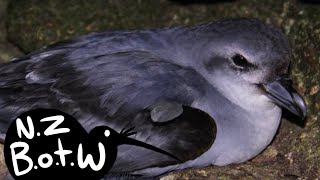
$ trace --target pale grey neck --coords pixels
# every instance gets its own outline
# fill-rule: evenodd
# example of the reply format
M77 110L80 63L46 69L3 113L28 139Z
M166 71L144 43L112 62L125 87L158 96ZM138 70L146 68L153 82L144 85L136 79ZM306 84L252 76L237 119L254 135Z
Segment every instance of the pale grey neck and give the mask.
M240 163L252 158L258 154L266 148L272 140L279 126L281 115L281 109L276 106L271 106L267 109L256 110L251 112L242 108L231 102L213 89L211 91L211 96L204 97L201 101L203 102L194 102L192 106L206 112L215 120L217 127L217 135L213 146L204 154L195 161L205 160L210 161L209 164L222 165L226 165L232 163Z

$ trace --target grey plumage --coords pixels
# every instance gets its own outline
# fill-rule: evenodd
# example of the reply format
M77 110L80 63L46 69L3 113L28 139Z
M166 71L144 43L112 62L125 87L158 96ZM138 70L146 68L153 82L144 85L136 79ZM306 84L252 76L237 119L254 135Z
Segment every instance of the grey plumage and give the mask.
M276 132L280 121L281 109L275 99L269 98L268 94L276 94L277 90L267 85L288 73L291 52L287 41L279 29L255 19L239 19L223 20L194 26L130 31L118 31L95 33L55 44L32 53L22 58L0 66L0 131L5 133L10 121L20 113L29 109L38 107L59 109L76 116L85 128L89 130L98 125L107 125L117 130L135 125L137 133L136 138L168 151L183 160L181 164L151 152L134 147L123 146L119 148L119 156L111 172L128 171L133 175L156 176L177 169L204 166L212 164L221 165L243 162L257 155L270 143ZM296 92L287 94L295 98L283 99L284 104L293 103L288 109L299 115L305 115L306 108L303 99ZM184 106L184 113L180 114L165 108L153 117L164 114L173 114L167 117L163 116L157 120L151 119L150 114L155 107L159 107L159 102L165 102L179 110L179 106ZM215 126L209 117L187 106L202 110L213 118L217 127L217 133L215 139ZM192 116L193 112L198 116Z

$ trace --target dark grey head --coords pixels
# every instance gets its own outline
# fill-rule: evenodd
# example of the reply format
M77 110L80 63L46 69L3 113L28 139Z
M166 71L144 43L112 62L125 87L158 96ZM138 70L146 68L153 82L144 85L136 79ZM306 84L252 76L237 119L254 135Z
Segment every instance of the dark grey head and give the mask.
M194 53L190 56L189 62L216 88L234 103L239 105L244 108L250 108L248 104L255 105L251 101L258 101L262 98L268 97L267 101L271 101L276 104L287 109L293 113L303 118L306 114L306 106L303 99L291 86L291 81L288 74L291 56L291 53L288 42L284 35L279 28L264 23L256 19L241 18L241 19L224 20L207 24L192 28L193 34L193 39L198 42L193 48L198 51L188 51Z

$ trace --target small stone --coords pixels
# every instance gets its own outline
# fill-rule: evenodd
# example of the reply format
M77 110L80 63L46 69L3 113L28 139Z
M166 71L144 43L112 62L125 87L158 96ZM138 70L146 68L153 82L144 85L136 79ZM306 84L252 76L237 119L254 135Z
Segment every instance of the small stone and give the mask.
M313 86L310 91L310 95L314 95L318 93L320 88L320 87L316 85L317 86Z

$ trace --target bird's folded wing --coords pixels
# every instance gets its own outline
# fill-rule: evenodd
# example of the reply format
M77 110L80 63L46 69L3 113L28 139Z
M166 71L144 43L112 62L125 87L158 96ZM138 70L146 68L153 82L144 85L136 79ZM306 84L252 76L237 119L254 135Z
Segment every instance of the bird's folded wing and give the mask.
M64 43L60 45L54 45L45 49L9 63L0 65L0 111L1 119L0 128L3 133L11 120L22 112L32 108L40 107L43 108L57 108L72 114L76 111L87 111L87 113L98 114L104 118L112 118L136 113L143 109L149 108L155 103L162 99L172 101L186 105L191 104L193 100L205 93L205 80L196 72L191 68L184 68L171 62L146 51L121 51L110 53L98 53L91 48L83 48L84 44L78 44L74 45L70 42L72 44Z
M125 116L128 114L134 113L152 106L158 100L162 98L171 100L186 105L191 104L194 99L205 93L205 82L202 77L191 68L185 68L162 59L145 51L130 51L107 54L97 56L89 51L87 55L83 57L73 55L74 50L66 49L56 49L36 54L22 60L19 60L0 66L0 97L1 115L16 114L15 110L17 111L36 106L55 107L67 106L76 107L90 111L100 112L109 117L120 116Z
M180 159L180 162L168 156L139 147L134 146L122 145L118 147L118 154L116 162L110 172L131 172L152 167L161 167L186 162L186 161L195 159L209 149L212 145L215 139L216 131L216 127L212 118L207 114L199 110L184 106L183 108L184 112L179 116L173 120L166 123L155 123L150 120L150 114L142 113L131 121L131 125L135 125L134 131L138 132L133 138L155 146L168 152L176 156Z
M206 118L191 116L194 111L186 112L172 121L161 123L155 123L151 120L149 108L159 99L166 99L186 105L190 105L194 100L206 93L206 82L195 70L177 65L146 51L129 51L100 54L96 55L90 51L80 56L71 48L60 48L56 47L53 49L31 54L22 59L0 66L0 113L1 117L0 129L3 134L8 126L9 121L23 111L38 107L45 108L56 108L76 116L87 130L99 125L107 125L118 130L135 126L137 133L136 138L165 150L177 156L183 161L193 159L210 147L214 138L214 123ZM128 171L153 166L159 166L177 162L164 155L140 148L122 146L119 152L119 160L114 170Z
M206 93L206 81L196 72L190 68L184 68L178 65L173 64L149 53L141 51L133 51L131 52L121 52L99 57L97 62L101 62L99 67L88 67L84 65L86 75L88 79L87 81L94 90L103 89L99 101L99 107L108 113L105 124L117 129L135 127L135 131L137 132L136 139L153 145L169 152L177 156L183 161L194 159L211 147L215 133L215 128L212 120L198 111L185 107L188 111L172 121L165 123L155 123L151 120L149 108L159 99L164 98L186 105L190 105L194 99L199 98ZM113 171L127 171L141 169L147 167L169 165L167 164L178 163L174 159L158 153L138 147L122 145L119 149L118 159L114 167Z

